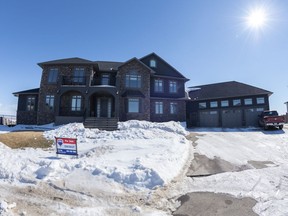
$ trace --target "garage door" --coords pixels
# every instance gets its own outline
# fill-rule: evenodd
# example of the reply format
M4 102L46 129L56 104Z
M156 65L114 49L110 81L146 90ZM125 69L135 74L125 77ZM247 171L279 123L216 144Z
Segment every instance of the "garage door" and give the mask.
M245 112L245 118L246 126L252 126L257 127L258 125L258 114L259 116L264 109L262 108L257 108L255 109L246 109Z
M222 127L233 127L231 128L238 127L242 127L242 110L223 110L222 113Z
M199 115L200 121L200 127L219 127L219 115L218 111L203 111L201 112L200 113L200 117Z

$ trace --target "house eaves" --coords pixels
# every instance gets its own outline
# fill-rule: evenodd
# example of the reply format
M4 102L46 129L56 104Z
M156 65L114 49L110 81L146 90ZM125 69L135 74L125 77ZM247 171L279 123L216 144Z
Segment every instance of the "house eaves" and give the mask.
M45 62L38 63L38 65L42 68L44 67L42 66L48 65L52 65L69 64L77 64L86 65L90 65L94 64L94 62L89 60L84 59L76 57L72 58L70 58L54 60Z
M17 97L21 94L22 95L26 94L25 95L39 94L39 92L40 88L34 88L36 89L31 89L17 92L11 93L15 96Z
M256 95L267 95L269 96L273 94L272 92L256 87L242 83L234 81L219 83L204 85L200 86L196 86L190 87L189 94L191 100L204 100L221 99L225 98L242 97Z

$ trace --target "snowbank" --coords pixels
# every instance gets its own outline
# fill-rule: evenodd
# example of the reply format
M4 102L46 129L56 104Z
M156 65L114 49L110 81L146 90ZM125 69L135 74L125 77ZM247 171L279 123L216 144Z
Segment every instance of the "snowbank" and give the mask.
M35 183L38 181L55 181L80 170L90 173L91 180L95 176L103 176L128 187L139 190L147 188L152 189L158 186L163 186L169 182L179 174L187 161L190 151L190 146L185 137L187 133L180 123L173 122L161 123L154 123L143 121L129 121L119 124L119 130L109 132L96 129L85 129L81 123L74 123L62 126L53 130L45 131L44 136L48 139L54 139L54 137L62 137L77 138L78 142L78 149L79 157L60 156L57 159L55 147L47 150L29 148L14 150L0 144L0 154L1 158L9 158L9 160L4 160L0 165L0 180L8 182L31 183Z

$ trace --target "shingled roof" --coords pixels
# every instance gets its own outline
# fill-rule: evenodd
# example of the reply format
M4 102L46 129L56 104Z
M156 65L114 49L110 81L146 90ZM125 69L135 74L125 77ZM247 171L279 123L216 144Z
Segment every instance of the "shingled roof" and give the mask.
M199 100L216 99L225 98L238 97L256 95L267 95L268 93L269 97L272 93L272 92L256 87L242 83L234 81L229 81L231 82L227 82L211 84L198 86L193 86L189 88L189 95L192 101L193 100Z
M36 89L31 89L18 92L14 92L13 95L17 97L21 94L39 94L39 89L41 88L34 88Z
M61 64L93 64L93 61L88 60L76 57L72 58L70 58L54 60L40 63L37 64L41 67L44 65L48 65Z
M123 63L124 62L119 62L103 61L95 61L94 63L98 65L100 71L111 71L118 70L118 67L122 65Z

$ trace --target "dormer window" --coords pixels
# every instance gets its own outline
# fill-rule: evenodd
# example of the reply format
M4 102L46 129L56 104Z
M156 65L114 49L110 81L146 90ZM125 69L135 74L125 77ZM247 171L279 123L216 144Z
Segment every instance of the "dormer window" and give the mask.
M150 67L155 68L156 68L156 60L152 59L150 61Z

